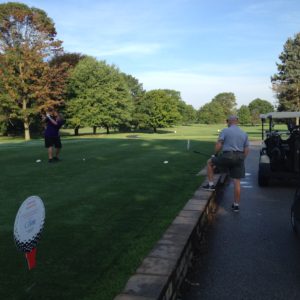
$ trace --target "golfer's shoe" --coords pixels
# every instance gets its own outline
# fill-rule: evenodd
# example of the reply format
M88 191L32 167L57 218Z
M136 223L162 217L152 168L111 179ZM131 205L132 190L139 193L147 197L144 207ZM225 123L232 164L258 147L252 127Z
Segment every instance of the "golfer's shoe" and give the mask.
M49 159L48 161L49 163L53 163L55 161L53 159Z
M207 184L206 185L202 185L201 188L208 191L215 191L215 185L211 185Z
M239 212L239 206L240 205L236 204L233 203L231 207L233 212Z

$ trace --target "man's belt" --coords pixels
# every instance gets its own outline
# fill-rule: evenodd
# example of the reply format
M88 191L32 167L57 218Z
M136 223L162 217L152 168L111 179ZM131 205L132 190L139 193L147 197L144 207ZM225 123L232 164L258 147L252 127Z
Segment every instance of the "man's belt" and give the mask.
M245 153L242 151L223 151L223 153Z

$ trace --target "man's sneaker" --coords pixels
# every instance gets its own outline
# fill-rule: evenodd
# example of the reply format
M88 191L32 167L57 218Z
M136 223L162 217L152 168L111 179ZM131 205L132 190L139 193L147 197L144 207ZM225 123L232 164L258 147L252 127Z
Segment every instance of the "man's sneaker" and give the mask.
M205 184L207 185L203 185L201 188L208 191L215 191L215 186L213 185Z
M239 205L235 204L232 204L232 211L235 212L239 212Z
M53 159L49 159L48 161L49 163L53 163L55 161Z

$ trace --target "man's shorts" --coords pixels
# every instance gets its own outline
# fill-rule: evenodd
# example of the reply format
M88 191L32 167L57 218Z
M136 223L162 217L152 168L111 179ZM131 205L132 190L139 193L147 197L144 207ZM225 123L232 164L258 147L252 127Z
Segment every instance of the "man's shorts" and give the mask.
M55 148L62 148L62 146L61 141L59 136L57 137L49 137L45 136L45 147L47 148L55 146Z
M229 171L229 176L232 178L237 179L244 178L245 176L245 166L244 164L245 156L243 152L225 152L220 155L215 157L211 158L213 165L214 165L219 168L223 170L225 170L224 169Z

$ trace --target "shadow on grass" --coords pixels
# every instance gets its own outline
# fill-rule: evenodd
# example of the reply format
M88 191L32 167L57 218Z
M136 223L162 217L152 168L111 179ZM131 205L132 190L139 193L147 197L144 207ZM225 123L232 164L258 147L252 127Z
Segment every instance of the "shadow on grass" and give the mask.
M157 129L155 133L153 130L141 130L121 131L111 131L108 133L105 131L93 133L92 131L90 132L81 132L79 131L78 135L76 135L73 133L68 131L62 130L61 132L61 136L76 137L93 136L97 137L98 136L111 136L119 134L137 135L140 134L147 134L151 135L156 134L170 134L175 132L171 130L161 129Z

